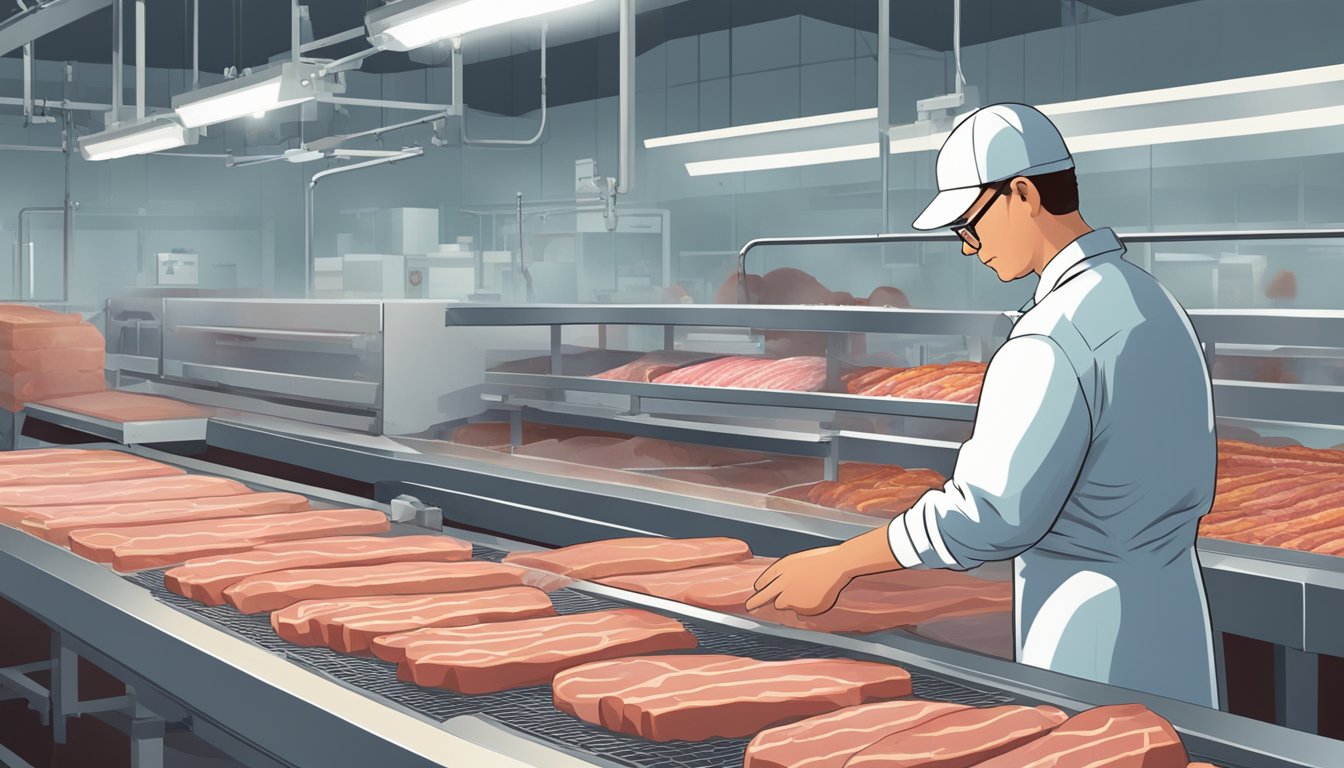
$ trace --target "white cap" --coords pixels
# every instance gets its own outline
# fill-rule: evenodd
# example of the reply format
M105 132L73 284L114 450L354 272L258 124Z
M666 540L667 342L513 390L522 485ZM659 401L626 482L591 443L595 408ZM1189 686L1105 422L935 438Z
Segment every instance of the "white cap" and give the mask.
M939 193L914 222L913 227L919 231L945 228L960 219L976 201L983 186L1014 177L1039 175L1074 168L1074 162L1060 133L1048 117L1032 107L1014 102L984 107L970 114L951 132L938 154L936 169Z

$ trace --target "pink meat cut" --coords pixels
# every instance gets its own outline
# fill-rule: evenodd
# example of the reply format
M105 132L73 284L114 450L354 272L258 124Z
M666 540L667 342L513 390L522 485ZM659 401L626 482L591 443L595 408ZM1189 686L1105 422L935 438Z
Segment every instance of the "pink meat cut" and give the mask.
M309 508L308 500L303 496L287 493L249 493L230 496L165 501L12 508L22 516L21 529L60 546L68 546L69 535L76 530L90 528L119 528L168 523L227 518L302 511Z
M619 687L650 684L685 671L704 668L712 664L736 665L742 663L742 657L727 655L697 654L684 655L629 656L607 661L592 662L568 669L556 675L552 681L552 697L555 708L591 723L600 723L600 700Z
M532 587L507 587L498 589L433 595L380 598L324 615L315 621L324 644L339 652L364 655L369 654L374 638L428 628L452 628L479 624L554 616L555 612L547 593Z
M748 745L743 768L842 768L852 755L892 734L909 730L941 716L968 709L963 705L921 700L881 702L852 707L761 732Z
M47 372L64 371L86 371L101 370L105 368L105 350L100 346L85 348L72 348L68 347L20 350L0 349L0 369L15 371Z
M467 542L443 535L418 535L391 538L364 536L339 537L263 544L249 551L192 560L165 573L165 584L172 591L208 605L223 605L225 589L246 578L263 574L304 568L373 565L396 562L450 562L470 560L473 547Z
M16 351L26 351L46 349L104 349L105 340L97 328L89 324L46 325L14 326L0 322L0 349Z
M1177 733L1168 722L1142 705L1129 704L1094 708L1071 718L1048 735L1017 749L981 763L977 768L1187 768L1188 755Z
M48 463L21 464L5 466L0 465L0 485L5 487L93 483L105 481L177 476L185 475L185 470L136 456L114 452L108 452L94 457L82 456L69 461Z
M56 484L32 486L0 487L0 523L16 527L24 517L14 509L41 506L71 506L102 503L142 502L227 496L251 493L250 489L241 483L223 478L192 475L182 475L171 477L105 481L74 485Z
M750 547L741 540L720 537L685 539L641 537L607 540L576 545L548 551L508 554L503 561L516 565L558 574L579 580L595 580L623 574L663 572L698 566L739 561L751 557Z
M482 694L547 683L562 670L588 662L668 651L693 649L697 644L695 636L674 619L635 609L621 609L589 613L486 624L450 629L427 629L374 639L373 651L379 658L399 663L398 678L421 686L443 688L467 694Z
M670 351L660 351L644 355L634 361L610 370L597 374L592 378L638 382L652 382L660 376L687 365L705 360L707 356L703 353Z
M1042 737L1067 719L1065 712L1049 706L1032 707L1010 705L981 709L967 709L945 715L909 729L892 734L859 751L845 763L845 768L969 768Z
M105 375L102 369L93 370L32 372L28 371L17 372L0 370L0 404L9 410L20 410L26 403L39 401L53 397L102 391L105 387Z
M611 730L659 742L679 740L700 741L715 738L738 738L752 736L767 728L861 704L910 696L912 680L905 670L891 665L845 659L809 659L771 662L745 658L734 662L714 661L640 685L615 684L610 694L599 701L600 725Z
M489 562L468 561L464 562L405 562L366 566L294 569L248 577L225 589L226 602L243 613L272 612L305 600L374 596L424 594L471 591L523 585L526 574L522 569Z
M755 592L751 586L766 568L774 562L773 558L754 557L739 562L682 569L668 572L641 573L613 576L600 579L601 583L613 587L685 603L689 592L718 584L725 584L735 594L740 593L749 596Z
M42 401L42 405L118 423L138 421L153 421L208 418L212 415L210 410L167 398L120 391L106 391L48 399Z
M69 536L72 552L97 562L109 563L118 571L138 570L179 564L196 557L244 551L264 542L292 540L329 536L381 533L390 529L390 522L381 511L363 509L334 509L133 527L77 530Z
M825 386L828 363L824 357L804 356L787 358L775 361L733 381L730 386L745 388L800 391L818 391Z
M85 459L98 458L114 455L126 455L117 451L63 448L44 448L19 450L0 453L0 466L6 466L22 464L58 463Z

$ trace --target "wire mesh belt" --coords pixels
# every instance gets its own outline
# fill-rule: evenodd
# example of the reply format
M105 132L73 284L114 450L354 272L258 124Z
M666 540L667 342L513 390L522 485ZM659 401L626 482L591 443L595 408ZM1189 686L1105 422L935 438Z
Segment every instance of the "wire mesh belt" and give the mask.
M427 717L442 721L465 715L484 716L539 740L551 742L565 750L578 750L630 768L734 768L741 765L747 743L746 739L717 739L704 742L656 743L595 728L553 707L550 686L538 686L492 694L467 696L443 690L422 688L396 680L396 665L376 659L340 654L326 648L297 647L278 637L271 627L268 614L243 615L229 607L206 606L165 589L162 571L145 571L125 577L150 591L157 599L339 681L377 695ZM701 643L697 652L745 656L763 660L786 660L806 658L840 658L848 655L829 646L789 639L743 633L691 619L680 618ZM978 689L916 669L910 669L916 697L980 706L1013 703L1014 697L997 691ZM559 614L581 613L628 606L565 588L550 595ZM499 561L505 552L475 545L476 559Z

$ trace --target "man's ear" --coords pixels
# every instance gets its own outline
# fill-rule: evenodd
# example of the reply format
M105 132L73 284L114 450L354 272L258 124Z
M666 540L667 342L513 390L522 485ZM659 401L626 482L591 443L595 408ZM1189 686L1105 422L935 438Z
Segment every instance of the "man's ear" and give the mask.
M1014 202L1025 203L1031 216L1036 216L1042 209L1040 194L1034 183L1027 177L1016 177L1010 183L1009 194L1014 198Z

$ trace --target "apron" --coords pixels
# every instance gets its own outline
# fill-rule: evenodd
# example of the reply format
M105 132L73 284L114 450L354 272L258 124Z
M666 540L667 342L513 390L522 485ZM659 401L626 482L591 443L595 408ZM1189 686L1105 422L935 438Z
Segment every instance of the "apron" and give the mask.
M1138 568L1122 562L1084 561L1034 549L1022 554L1015 561L1015 621L1016 657L1019 662L1061 673L1214 708L1217 704L1216 674L1206 598L1197 556L1192 545L1168 565L1158 566L1149 561Z

